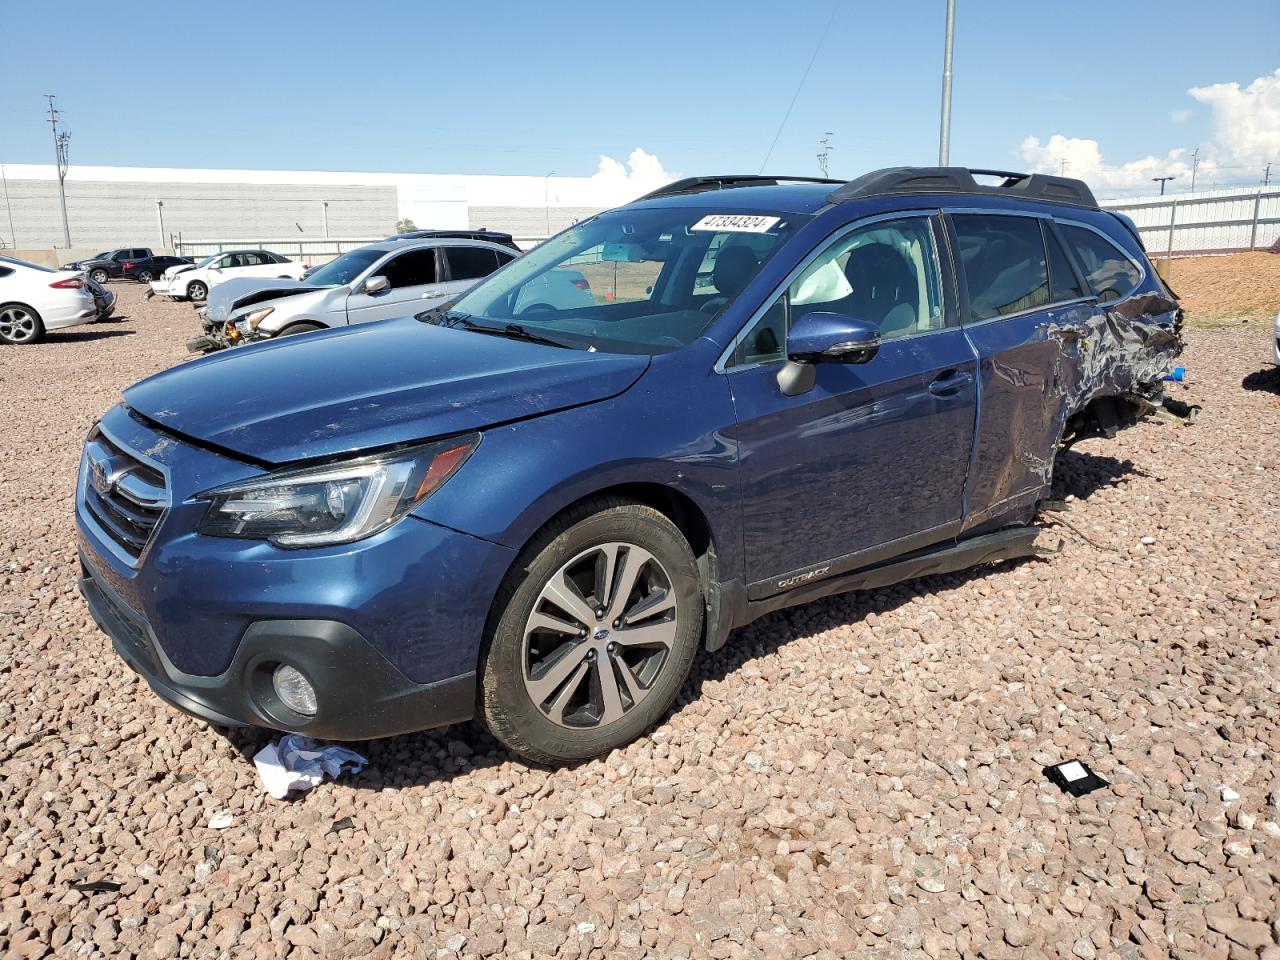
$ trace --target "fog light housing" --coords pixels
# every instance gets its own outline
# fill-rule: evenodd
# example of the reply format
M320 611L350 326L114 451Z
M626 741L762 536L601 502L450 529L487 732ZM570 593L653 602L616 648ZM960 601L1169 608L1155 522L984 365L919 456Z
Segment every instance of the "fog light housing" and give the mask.
M315 689L300 671L287 664L280 664L274 671L272 681L274 692L284 706L295 713L309 717L316 715L318 707Z

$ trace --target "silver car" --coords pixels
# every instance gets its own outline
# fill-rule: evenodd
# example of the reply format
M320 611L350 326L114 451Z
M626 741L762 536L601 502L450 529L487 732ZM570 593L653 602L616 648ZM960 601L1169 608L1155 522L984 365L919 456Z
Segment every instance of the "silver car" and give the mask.
M483 240L434 238L422 240L389 240L354 249L311 271L303 281L252 279L230 280L212 289L205 313L205 336L187 343L190 350L203 352L241 343L414 314L455 298L520 254L515 249Z

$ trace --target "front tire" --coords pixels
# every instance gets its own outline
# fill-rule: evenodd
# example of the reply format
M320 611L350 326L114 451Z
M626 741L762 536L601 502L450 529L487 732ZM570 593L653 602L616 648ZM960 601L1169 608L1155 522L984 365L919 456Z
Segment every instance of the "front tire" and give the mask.
M644 733L670 707L688 674L702 633L703 595L695 556L681 532L666 516L647 506L611 497L585 502L549 526L522 552L499 593L481 666L480 713L492 734L513 751L533 761L556 764L569 763L604 754Z
M16 345L24 345L36 342L44 335L45 329L39 315L34 309L23 304L7 304L0 307L0 342Z
M282 331L277 335L278 337L289 336L308 333L323 330L328 328L319 324L308 322L302 322L293 324Z
M98 269L94 269L90 274L91 279L100 284L104 284L108 281L109 276L106 270L100 268Z
M200 281L192 281L187 288L187 295L190 300L195 301L204 301L207 299L208 291L207 285Z

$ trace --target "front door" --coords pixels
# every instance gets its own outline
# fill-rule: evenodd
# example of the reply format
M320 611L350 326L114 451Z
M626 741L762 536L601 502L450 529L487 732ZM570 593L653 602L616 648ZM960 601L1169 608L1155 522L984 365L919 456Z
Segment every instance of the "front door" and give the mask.
M347 299L348 323L359 323L413 315L438 304L447 298L447 284L441 282L437 248L419 248L397 254L374 270L369 276L386 276L389 286L373 294L363 292L363 283Z
M736 408L747 577L752 597L774 594L796 583L833 575L956 535L962 517L964 487L972 449L976 412L976 356L955 320L954 296L945 294L939 262L936 218L920 215L872 222L853 228L834 239L738 337L726 368ZM866 364L818 363L814 388L798 396L784 396L778 384L790 319L814 311L836 312L878 324L882 340L878 353Z

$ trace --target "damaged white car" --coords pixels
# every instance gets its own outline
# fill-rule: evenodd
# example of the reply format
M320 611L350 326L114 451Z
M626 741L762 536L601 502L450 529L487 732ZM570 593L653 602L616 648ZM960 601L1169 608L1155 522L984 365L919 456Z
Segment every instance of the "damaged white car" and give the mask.
M151 282L147 298L159 295L178 300L205 301L211 289L227 280L239 278L255 278L300 279L309 265L292 261L282 255L261 249L221 252L207 257L193 265L181 265L168 268L159 280Z

